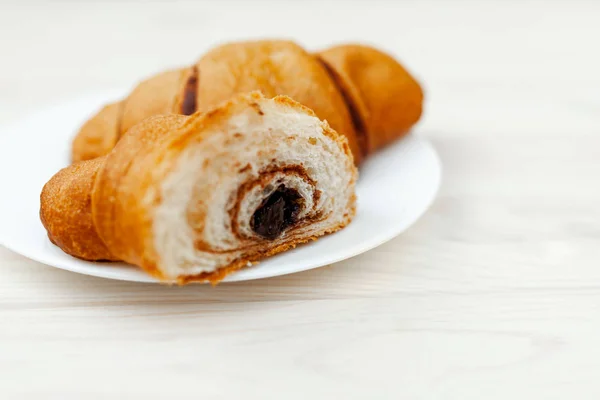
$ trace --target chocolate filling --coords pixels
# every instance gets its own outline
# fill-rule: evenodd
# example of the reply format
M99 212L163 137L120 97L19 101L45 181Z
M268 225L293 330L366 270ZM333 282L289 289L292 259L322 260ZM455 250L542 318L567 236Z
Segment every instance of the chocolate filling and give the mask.
M297 217L302 208L304 200L297 190L286 188L282 183L269 197L265 199L253 214L251 222L251 228L257 234L268 240L273 240L279 237L283 231L297 222Z
M185 86L183 96L183 100L181 106L181 114L186 115L190 115L196 112L197 107L197 103L196 96L197 98L198 80L198 69L194 66L192 69Z

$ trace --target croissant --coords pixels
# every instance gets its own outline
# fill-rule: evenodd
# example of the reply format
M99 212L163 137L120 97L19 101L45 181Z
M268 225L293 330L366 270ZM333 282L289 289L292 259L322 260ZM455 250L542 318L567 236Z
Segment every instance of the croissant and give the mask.
M230 273L272 255L340 229L350 222L355 212L355 186L357 172L347 139L332 129L311 110L285 96L268 99L258 93L238 95L205 113L197 112L190 116L170 114L150 117L131 127L108 155L73 164L60 171L46 183L41 194L40 217L51 241L68 254L87 260L122 260L138 266L163 281L185 283L195 281L218 282Z
M212 49L191 67L167 71L143 81L123 100L106 106L81 127L72 144L72 160L77 161L91 159L108 153L128 129L149 116L169 113L189 115L197 111L203 112L239 93L259 90L267 96L286 95L312 109L320 119L326 120L334 130L346 136L357 164L367 156L390 142L403 136L420 118L422 111L423 93L419 84L396 60L376 49L358 45L341 45L312 55L296 44L288 41L252 41L226 44Z

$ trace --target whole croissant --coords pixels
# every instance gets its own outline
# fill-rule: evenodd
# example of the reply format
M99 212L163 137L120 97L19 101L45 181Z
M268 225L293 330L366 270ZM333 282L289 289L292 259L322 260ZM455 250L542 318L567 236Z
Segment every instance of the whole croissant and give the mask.
M419 120L422 110L423 94L420 86L396 60L376 49L358 45L340 45L312 55L296 44L287 41L253 41L228 44L212 49L191 67L163 72L142 82L123 100L106 106L82 126L73 143L72 161L91 159L108 153L127 130L147 117L163 114L175 114L190 115L197 111L205 111L236 94L258 90L268 97L285 94L315 111L318 117L327 121L333 129L346 136L357 164L366 156L405 134Z
M355 185L357 173L347 139L319 120L311 110L283 95L268 100L258 93L237 96L205 113L198 112L188 117L180 115L159 115L148 118L131 128L108 155L74 164L58 172L42 189L40 215L51 241L73 256L89 260L122 260L140 267L161 280L184 282L208 280L216 283L229 273L269 256L342 228L350 222L355 212Z

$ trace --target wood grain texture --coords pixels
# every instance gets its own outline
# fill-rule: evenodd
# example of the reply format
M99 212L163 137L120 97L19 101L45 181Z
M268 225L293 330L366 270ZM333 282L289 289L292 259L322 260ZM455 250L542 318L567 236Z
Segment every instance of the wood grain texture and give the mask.
M130 84L144 75L191 61L217 41L239 38L287 35L312 48L357 39L395 52L426 86L426 113L416 132L432 140L444 163L444 180L439 197L426 215L400 237L376 249L342 263L289 276L251 282L178 288L120 282L84 276L47 267L0 248L0 399L87 399L120 398L151 399L318 399L599 399L600 391L600 80L597 50L599 2L434 2L265 2L221 4L135 2L1 3L0 8L0 46L3 50L0 98L0 123L8 123L41 106L104 87Z

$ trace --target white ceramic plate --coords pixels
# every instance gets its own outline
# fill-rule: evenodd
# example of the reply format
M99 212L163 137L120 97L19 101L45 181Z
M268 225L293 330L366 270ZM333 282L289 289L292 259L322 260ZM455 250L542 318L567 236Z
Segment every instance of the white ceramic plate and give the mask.
M0 180L2 191L0 198L0 243L12 250L38 262L75 272L114 279L144 282L156 282L153 278L136 268L123 263L96 263L83 261L67 255L49 241L39 219L39 194L44 183L57 171L68 164L72 137L84 121L102 105L123 95L125 91L111 91L81 98L43 110L16 124L0 129ZM228 276L225 281L239 281L270 277L302 271L334 263L362 253L384 243L404 231L424 213L433 200L440 184L441 166L436 153L428 142L412 134L367 160L362 166L357 187L358 205L356 217L348 227L334 234L265 260L257 265Z

